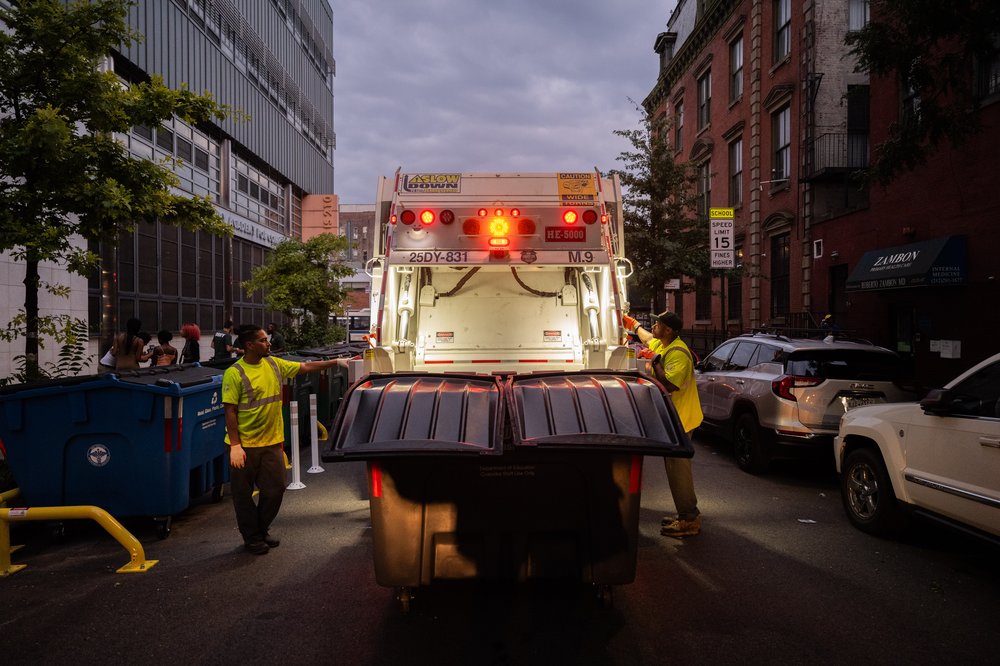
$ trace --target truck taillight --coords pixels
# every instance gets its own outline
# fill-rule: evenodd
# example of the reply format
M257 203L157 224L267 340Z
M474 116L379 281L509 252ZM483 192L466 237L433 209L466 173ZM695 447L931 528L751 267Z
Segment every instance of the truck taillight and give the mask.
M485 217L488 215L488 211L484 208L478 209L478 213L479 217Z
M589 225L596 222L598 217L597 212L593 209L588 209L584 211L582 217L584 222Z
M443 210L440 215L440 220L442 224L448 225L452 224L455 220L455 216L453 211L449 210Z
M505 247L509 245L509 238L495 236L490 238L489 243L490 247Z
M415 221L416 215L414 211L410 210L404 210L400 215L400 220L403 224L410 225Z
M463 222L463 234L471 236L479 235L481 231L481 226L479 221L470 217Z
M505 236L509 233L510 225L506 219L501 217L494 217L489 226L490 234L495 237L501 236Z
M566 224L575 224L578 220L578 214L573 210L568 210L563 213L563 219Z
M519 217L520 215L520 210L516 208L512 208L510 213L512 217Z
M435 218L434 212L429 210L425 210L421 212L420 217L421 223L425 225L429 225L433 223Z
M518 233L521 235L534 235L536 232L536 226L533 220L527 219L522 219L518 221Z

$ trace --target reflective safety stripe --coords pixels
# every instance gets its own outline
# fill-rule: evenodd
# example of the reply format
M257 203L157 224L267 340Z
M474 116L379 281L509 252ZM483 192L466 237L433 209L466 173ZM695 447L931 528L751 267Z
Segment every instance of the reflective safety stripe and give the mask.
M247 402L238 404L237 411L243 411L258 408L265 405L277 402L281 402L282 398L281 390L282 380L281 374L275 361L268 356L263 359L268 362L275 374L279 385L279 392L278 394L257 399L255 393L248 377L245 372L244 368L237 362L234 366L241 378L245 393L247 398Z

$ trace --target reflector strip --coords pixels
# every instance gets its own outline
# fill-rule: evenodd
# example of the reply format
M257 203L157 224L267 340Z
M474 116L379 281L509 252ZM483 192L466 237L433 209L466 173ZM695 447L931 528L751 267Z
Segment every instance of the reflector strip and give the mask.
M450 360L427 360L423 362L426 364L451 364L455 362L451 360Z
M164 453L171 453L173 446L172 438L173 434L173 406L171 397L164 397Z
M633 455L631 461L629 487L629 493L632 495L638 495L641 489L641 481L643 456L639 455Z
M369 463L371 476L371 497L376 498L382 498L382 475L379 463L375 462Z
M177 433L175 450L179 452L182 448L182 436L183 414L183 396L179 398L178 411L176 419L177 421Z

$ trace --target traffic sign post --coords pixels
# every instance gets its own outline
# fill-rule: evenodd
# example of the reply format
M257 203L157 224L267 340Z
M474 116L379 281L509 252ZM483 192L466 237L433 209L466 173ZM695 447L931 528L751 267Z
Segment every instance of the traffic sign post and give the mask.
M732 269L736 267L734 228L734 222L735 212L733 208L710 208L709 214L710 220L710 269Z

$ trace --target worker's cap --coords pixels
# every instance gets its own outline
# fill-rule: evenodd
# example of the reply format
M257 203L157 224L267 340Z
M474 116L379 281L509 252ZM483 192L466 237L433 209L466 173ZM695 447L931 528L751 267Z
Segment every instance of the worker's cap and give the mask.
M823 319L824 321L832 318L832 314L826 314Z
M682 319L675 313L670 311L666 311L657 315L656 315L654 319L664 325L676 331L680 331L683 325Z

